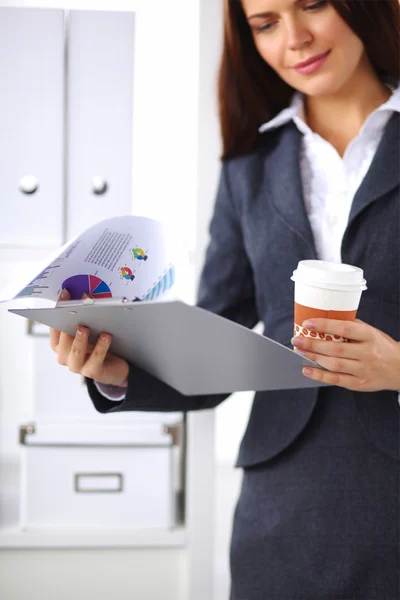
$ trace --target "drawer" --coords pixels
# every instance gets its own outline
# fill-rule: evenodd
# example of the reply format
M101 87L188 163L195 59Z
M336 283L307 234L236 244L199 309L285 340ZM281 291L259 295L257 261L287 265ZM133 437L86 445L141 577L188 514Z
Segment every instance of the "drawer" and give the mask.
M36 527L123 528L172 528L176 522L176 493L173 480L173 445L88 445L76 446L57 444L49 445L26 445L22 446L21 525L26 528Z

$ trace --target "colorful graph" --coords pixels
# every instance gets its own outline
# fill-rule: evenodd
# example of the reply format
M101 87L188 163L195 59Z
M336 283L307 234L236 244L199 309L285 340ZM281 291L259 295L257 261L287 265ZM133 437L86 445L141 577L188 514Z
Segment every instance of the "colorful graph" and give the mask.
M129 267L125 266L126 267L121 267L120 271L123 278L129 280L129 281L133 281L135 278L135 276L132 271Z
M22 291L17 294L16 298L23 297L27 297L36 295L40 295L42 293L41 290L42 288L48 289L48 286L40 286L30 285L25 287Z
M132 251L133 257L134 259L146 261L148 258L143 249L139 248L133 248Z
M42 295L43 290L48 290L49 286L48 285L44 285L47 281L55 271L55 269L59 268L60 264L53 264L47 268L38 275L22 290L18 293L16 297L25 297L34 296L38 297Z
M112 298L112 293L108 285L102 280L96 276L84 274L80 274L71 277L67 279L62 283L62 287L68 289L71 294L71 299L81 299L83 294L85 293L89 296L95 298Z
M148 301L152 300L156 298L161 294L171 288L175 281L175 270L173 264L164 274L150 289L143 299L143 301Z

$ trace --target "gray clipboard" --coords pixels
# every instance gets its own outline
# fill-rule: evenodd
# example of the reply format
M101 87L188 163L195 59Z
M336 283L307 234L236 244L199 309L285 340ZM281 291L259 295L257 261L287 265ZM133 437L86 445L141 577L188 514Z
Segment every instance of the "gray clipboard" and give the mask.
M88 305L83 301L61 303L56 308L26 309L9 309L13 313L73 335L79 324L90 328L89 342L94 343L101 332L112 333L111 351L153 375L185 395L199 395L249 390L254 391L318 387L322 385L302 375L302 367L315 363L279 343L220 316L195 306L191 306L181 301L159 302L96 301Z

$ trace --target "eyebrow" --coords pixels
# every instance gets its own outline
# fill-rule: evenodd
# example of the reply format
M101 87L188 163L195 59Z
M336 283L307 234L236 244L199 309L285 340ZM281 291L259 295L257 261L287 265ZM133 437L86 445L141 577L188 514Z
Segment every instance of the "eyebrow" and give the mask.
M265 12L264 12L251 15L248 17L247 18L248 21L255 18L266 18L274 15L274 13L269 11ZM304 3L305 0L294 0L293 3L293 5L298 5Z

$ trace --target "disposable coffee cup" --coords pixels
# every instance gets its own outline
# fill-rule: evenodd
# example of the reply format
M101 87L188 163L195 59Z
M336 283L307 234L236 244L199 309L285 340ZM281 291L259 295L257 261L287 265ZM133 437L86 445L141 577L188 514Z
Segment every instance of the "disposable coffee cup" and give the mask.
M338 342L348 342L347 338L325 332L320 334L303 328L302 323L306 320L314 318L324 318L351 321L355 320L361 297L363 291L367 289L362 269L352 265L318 260L302 260L298 265L291 278L295 282L294 301L294 336L309 337Z

